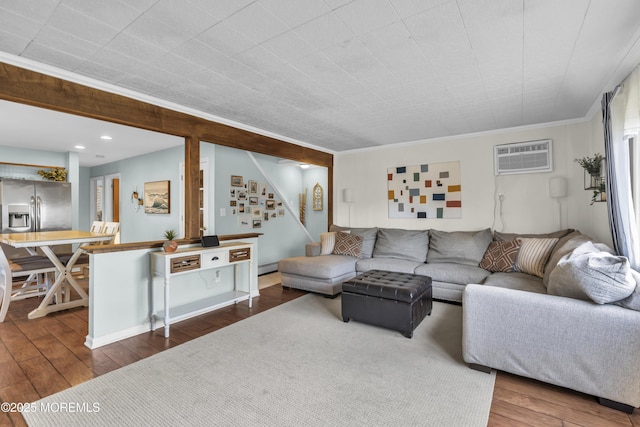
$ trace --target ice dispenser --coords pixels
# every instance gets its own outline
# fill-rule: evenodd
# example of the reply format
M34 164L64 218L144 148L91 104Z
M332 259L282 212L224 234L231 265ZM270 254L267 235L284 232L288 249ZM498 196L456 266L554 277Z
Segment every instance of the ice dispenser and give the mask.
M13 204L13 205L7 205L9 228L14 229L21 229L30 228L30 221L29 206L25 204Z

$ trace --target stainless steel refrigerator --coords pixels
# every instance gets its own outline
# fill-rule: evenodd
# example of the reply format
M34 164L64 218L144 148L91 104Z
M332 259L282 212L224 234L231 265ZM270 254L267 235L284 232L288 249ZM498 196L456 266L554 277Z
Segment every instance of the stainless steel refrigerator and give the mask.
M71 182L35 181L0 178L0 229L2 233L10 233L36 231L54 231L71 229L72 219Z

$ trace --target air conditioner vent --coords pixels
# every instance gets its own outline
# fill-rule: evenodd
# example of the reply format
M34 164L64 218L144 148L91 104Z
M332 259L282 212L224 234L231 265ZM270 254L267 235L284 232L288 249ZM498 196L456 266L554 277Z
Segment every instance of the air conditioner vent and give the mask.
M503 174L531 173L536 172L548 172L552 171L552 140L549 139L545 140L540 140L498 145L494 146L494 169L496 175Z

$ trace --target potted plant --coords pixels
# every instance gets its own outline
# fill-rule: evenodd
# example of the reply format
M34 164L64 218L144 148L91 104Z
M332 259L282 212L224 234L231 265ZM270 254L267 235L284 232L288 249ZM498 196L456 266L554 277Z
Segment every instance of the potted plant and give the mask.
M598 181L600 181L602 177L601 172L602 162L605 157L598 153L597 153L592 157L584 157L581 159L574 159L585 171L591 179L591 183L588 188L599 188L599 184Z
M50 181L57 181L61 182L66 181L67 175L67 170L64 168L57 167L48 171L44 170L38 170L37 173L44 178Z
M592 204L597 201L605 201L605 193L606 187L604 179L602 175L602 168L604 156L596 152L593 157L584 157L581 159L574 159L585 171L585 189L592 189L593 193L591 203ZM588 175L589 180L587 183L587 176Z
M176 234L175 230L171 229L164 231L164 236L166 240L168 240L163 243L163 248L165 252L174 252L176 251L178 247L178 243L174 240L176 236Z

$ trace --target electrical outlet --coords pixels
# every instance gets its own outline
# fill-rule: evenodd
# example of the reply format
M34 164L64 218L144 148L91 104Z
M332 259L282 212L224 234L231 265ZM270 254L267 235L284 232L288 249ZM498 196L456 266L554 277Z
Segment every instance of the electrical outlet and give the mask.
M500 201L503 201L505 197L504 193L499 193L499 195L498 196Z

